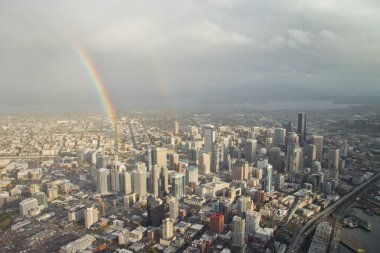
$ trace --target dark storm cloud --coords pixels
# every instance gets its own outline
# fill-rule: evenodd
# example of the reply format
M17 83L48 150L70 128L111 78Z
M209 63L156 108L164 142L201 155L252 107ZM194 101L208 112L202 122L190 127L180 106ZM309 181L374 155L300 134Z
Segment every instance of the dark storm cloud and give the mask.
M258 91L277 98L283 94L293 93L280 90L298 89L297 93L334 94L378 94L380 89L378 71L380 67L380 6L378 1L365 1L319 0L314 1L286 0L282 1L230 0L195 0L183 1L166 0L162 1L79 1L0 1L0 82L1 88L0 105L24 107L73 104L82 105L98 105L97 95L72 46L74 42L82 45L91 56L96 67L106 83L112 98L116 104L135 103L141 105L144 101L165 100L172 98L208 98L214 94L223 98L235 91L245 90L254 93Z

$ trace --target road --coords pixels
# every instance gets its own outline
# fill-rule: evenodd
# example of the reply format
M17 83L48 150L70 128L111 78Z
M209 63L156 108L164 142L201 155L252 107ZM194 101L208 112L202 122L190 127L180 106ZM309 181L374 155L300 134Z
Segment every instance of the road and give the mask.
M348 194L344 196L320 213L307 222L299 231L292 243L289 247L287 252L294 253L300 252L300 249L304 242L307 235L311 233L318 221L324 220L326 218L338 207L343 204L347 201L351 201L355 200L356 196L360 194L364 189L368 187L380 177L379 172L370 179L364 183L359 186Z

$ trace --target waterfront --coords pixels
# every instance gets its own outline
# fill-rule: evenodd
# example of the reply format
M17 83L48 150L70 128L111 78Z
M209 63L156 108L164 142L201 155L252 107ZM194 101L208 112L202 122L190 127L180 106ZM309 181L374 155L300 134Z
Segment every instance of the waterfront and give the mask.
M344 228L344 231L348 234L362 241L366 246L367 253L374 253L379 252L380 246L379 233L380 235L380 216L372 215L368 215L361 210L362 209L358 209L354 209L358 217L366 220L367 221L372 224L372 231L370 232L364 229L359 227L357 228ZM351 253L352 251L343 245L341 244L339 253Z

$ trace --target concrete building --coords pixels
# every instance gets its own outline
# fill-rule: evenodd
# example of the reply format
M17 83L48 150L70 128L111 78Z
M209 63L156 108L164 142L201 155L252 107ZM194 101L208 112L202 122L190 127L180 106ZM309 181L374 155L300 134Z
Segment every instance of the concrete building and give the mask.
M142 163L140 167L139 165L133 172L133 191L141 196L146 196L147 194L147 175L146 168L144 163Z
M240 247L244 246L245 242L245 220L237 216L236 215L233 219L233 225L232 223L233 228L232 233L232 245L235 246Z
M204 125L204 151L208 153L211 153L212 151L212 145L215 141L216 137L216 133L213 125L209 124L205 124L207 125Z
M109 193L110 187L110 172L108 169L104 168L101 168L97 170L97 174L96 179L97 177L97 192L102 195L105 195Z
M166 148L154 148L153 151L153 160L152 158L153 165L156 165L161 168L162 167L167 167L168 165L167 159L168 151Z
M246 214L246 232L250 234L254 234L260 227L260 225L259 225L261 217L259 212L253 211L247 211Z
M306 139L306 113L300 113L302 112L298 113L298 123L297 134L298 134L301 145L302 146Z
M171 218L165 218L167 219L163 220L162 231L162 237L164 240L168 240L172 239L174 235L173 224L173 220L169 219Z
M211 165L211 157L210 153L206 153L204 152L202 153L201 153L199 161L199 172L202 174L206 174L210 173Z
M194 166L187 166L185 170L185 182L187 186L192 185L198 185L198 167Z
M124 245L128 244L130 235L129 234L129 230L125 228L120 232L120 234L118 236L119 245Z
M175 221L175 219L176 221L179 215L179 204L176 200L175 198L171 198L169 201L169 215L171 219Z
M184 197L185 185L185 178L183 174L177 173L172 177L172 188L173 196L178 200L182 199Z
M76 240L65 245L60 248L59 253L75 253L79 251L84 250L90 246L96 240L94 236L88 234Z
M329 166L333 165L334 167L334 168L338 169L339 167L340 153L340 149L334 148L330 148L328 152L328 158Z
M19 203L20 210L20 214L23 216L35 216L33 215L38 209L38 200L34 198L29 198L24 200Z
M310 143L316 146L316 160L319 160L317 161L322 162L323 156L323 136L319 136L313 135L312 137L311 135Z
M247 180L249 176L248 170L249 172L249 167L248 162L247 162L243 160L236 160L234 164L232 166L232 180L236 180L240 181Z
M257 144L257 140L251 139L247 139L245 143L245 160L250 164L256 162Z
M265 168L264 166L263 174L263 178L264 177L262 181L262 188L266 193L271 194L272 192L272 181L273 169L272 165L268 164Z
M209 228L211 232L218 233L222 233L224 230L224 215L222 214L216 213L218 214L212 214L210 217L210 223Z
M89 207L84 210L84 215L85 227L88 229L94 224L98 221L99 213L99 211L94 207Z

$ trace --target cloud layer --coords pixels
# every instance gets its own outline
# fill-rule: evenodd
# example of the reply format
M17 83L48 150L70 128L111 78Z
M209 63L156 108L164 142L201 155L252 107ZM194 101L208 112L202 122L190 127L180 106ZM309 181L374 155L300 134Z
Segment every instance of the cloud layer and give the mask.
M134 102L141 104L145 101L204 97L224 90L230 92L232 88L249 87L250 92L264 88L280 90L285 87L301 88L310 91L339 94L354 94L359 91L363 94L379 94L380 44L380 2L375 0L316 0L308 1L294 0L272 1L244 0L194 0L178 1L174 0L154 1L33 1L0 1L0 8L0 105L8 107L14 106L23 107L73 104L90 106L98 104L96 93L73 49L73 43L78 43L88 51L105 82L115 103Z

